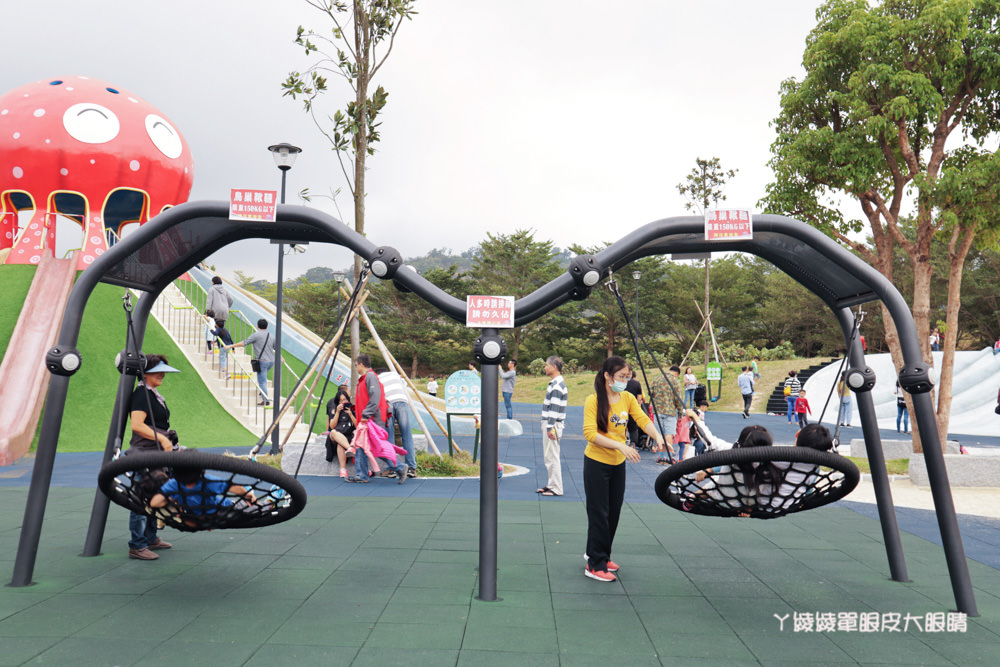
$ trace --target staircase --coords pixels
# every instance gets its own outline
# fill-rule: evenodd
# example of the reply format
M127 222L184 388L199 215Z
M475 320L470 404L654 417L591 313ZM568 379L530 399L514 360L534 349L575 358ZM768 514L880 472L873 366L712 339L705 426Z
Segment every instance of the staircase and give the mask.
M220 363L220 351L216 348L209 352L205 340L205 321L198 311L175 285L171 284L160 294L152 309L152 315L161 324L178 346L223 408L259 438L273 421L273 406L258 405L260 398L255 374L251 369L250 358L241 347L227 352L227 372L223 372ZM295 409L289 408L280 422L279 435L283 442L289 429L294 429L288 443L301 443L312 438L309 431L310 413L305 414L302 421L295 423ZM242 340L244 331L237 331L238 327L230 327L235 342ZM298 377L285 365L282 374L294 382ZM272 383L268 381L267 394L273 399L274 395ZM325 430L325 421L322 417L317 420L317 427ZM261 450L266 453L270 446L266 444ZM234 319L235 312L229 318Z
M787 402L784 393L784 382L787 378L787 374L774 388L767 401L766 410L767 414L787 414ZM810 377L819 370L833 363L840 363L841 359L839 358L832 358L828 361L813 365L798 372L797 376L803 387Z

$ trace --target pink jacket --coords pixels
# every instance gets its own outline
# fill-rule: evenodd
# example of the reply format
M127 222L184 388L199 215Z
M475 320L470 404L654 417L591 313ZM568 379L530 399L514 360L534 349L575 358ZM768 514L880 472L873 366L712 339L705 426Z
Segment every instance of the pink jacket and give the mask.
M368 457L374 471L380 470L376 459L381 458L388 459L395 467L397 460L397 455L405 456L406 450L388 441L388 432L372 420L368 420L357 427L354 442L359 444L364 450Z

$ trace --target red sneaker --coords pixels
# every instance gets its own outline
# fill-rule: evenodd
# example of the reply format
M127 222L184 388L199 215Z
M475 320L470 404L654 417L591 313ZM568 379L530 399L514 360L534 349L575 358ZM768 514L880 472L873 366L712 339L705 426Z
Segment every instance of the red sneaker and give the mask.
M604 582L614 582L618 578L606 570L600 570L596 571L591 569L589 565L585 569L585 575L590 578Z
M609 559L607 562L607 571L613 573L618 572L619 568L618 564L615 563ZM589 556L586 554L584 554L584 560L589 563Z

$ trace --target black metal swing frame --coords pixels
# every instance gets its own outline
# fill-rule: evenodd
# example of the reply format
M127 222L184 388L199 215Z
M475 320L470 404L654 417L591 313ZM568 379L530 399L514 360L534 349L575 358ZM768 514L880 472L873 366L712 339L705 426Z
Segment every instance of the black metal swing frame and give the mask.
M643 225L596 254L574 257L568 271L515 302L514 326L530 323L570 300L585 299L606 272L619 270L635 260L652 255L745 252L763 257L815 294L835 313L849 351L849 384L857 399L891 576L896 581L908 581L871 392L877 378L866 364L859 340L849 340L854 321L850 307L881 299L898 328L903 365L898 382L912 396L915 426L919 429L936 513L958 611L978 615L935 419L929 365L923 360L912 314L902 296L884 276L817 230L795 219L773 215L753 216L753 238L706 240L704 218L695 216L667 218ZM52 371L31 482L28 493L11 586L26 586L31 583L69 382L81 360L76 346L85 303L99 281L144 291L135 309L137 337L141 343L152 302L170 282L217 250L236 241L251 238L282 239L286 242L324 242L342 245L368 261L376 278L393 280L397 287L413 292L451 318L465 322L465 301L445 292L412 270L404 270L400 252L389 246L377 246L328 214L301 206L278 205L275 222L229 221L228 202L189 202L161 213L99 257L76 281L65 310L56 346L47 354L46 365ZM483 366L482 471L495 470L498 457L498 365L505 356L505 345L497 328L484 328L472 351ZM479 599L497 600L497 477L483 473L480 482ZM97 492L83 555L99 555L108 506L107 497ZM120 442L126 402L131 388L124 377L119 386L105 453L106 461Z

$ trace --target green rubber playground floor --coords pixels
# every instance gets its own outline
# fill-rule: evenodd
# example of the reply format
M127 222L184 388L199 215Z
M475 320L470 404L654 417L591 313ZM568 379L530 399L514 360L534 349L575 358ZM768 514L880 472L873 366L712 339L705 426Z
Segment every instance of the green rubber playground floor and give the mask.
M708 518L673 511L655 499L650 485L662 468L646 460L629 468L628 491L613 556L621 567L619 583L596 582L583 576L586 519L581 490L582 437L563 439L564 497L543 499L533 492L543 475L537 414L525 419L525 435L501 441L501 460L521 462L530 473L500 480L497 601L479 601L479 508L477 480L375 480L368 485L346 484L335 478L305 478L309 499L303 514L291 521L264 529L161 534L175 546L153 563L127 559L127 511L112 504L100 557L80 557L93 502L100 455L58 455L31 587L0 587L0 665L245 665L305 667L311 665L628 665L996 665L1000 651L1000 569L969 559L979 617L958 615L942 547L909 531L900 533L910 582L891 582L879 522L840 504L769 521ZM0 472L0 576L11 581L31 465L21 463ZM992 523L980 532L980 543L997 533Z
M35 571L35 586L0 589L0 665L630 665L877 664L950 665L995 664L1000 635L1000 571L970 561L980 618L957 617L942 549L924 540L902 534L911 583L890 582L878 522L837 506L775 521L739 521L688 516L653 504L627 504L614 555L621 566L620 583L603 583L584 578L581 548L584 507L577 502L505 501L499 510L498 602L478 601L478 501L463 499L313 497L299 519L266 529L165 535L175 546L154 563L126 559L127 512L112 505L102 557L79 558L93 496L92 490L53 488ZM1 568L10 576L21 513L8 511L0 518ZM906 631L884 630L885 613L918 618ZM11 511L23 504L22 489L2 488L0 498ZM858 618L876 611L878 631L860 632ZM954 627L941 632L925 630L928 615ZM836 619L835 630L815 631L823 620Z

